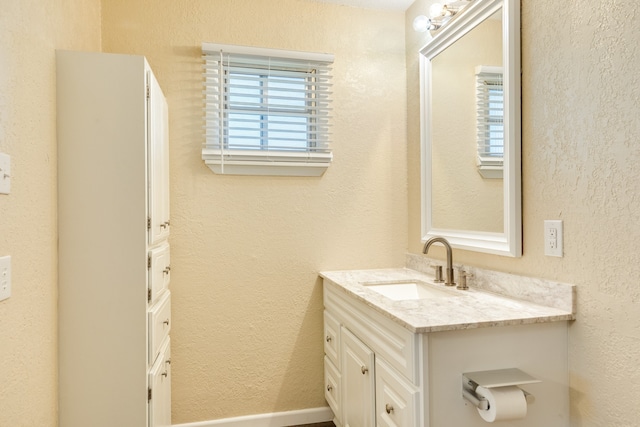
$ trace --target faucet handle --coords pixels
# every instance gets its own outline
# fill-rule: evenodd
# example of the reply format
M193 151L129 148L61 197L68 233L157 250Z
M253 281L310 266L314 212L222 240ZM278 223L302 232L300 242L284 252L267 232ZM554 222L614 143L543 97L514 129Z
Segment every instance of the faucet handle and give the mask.
M467 280L468 277L472 277L472 274L467 273L464 269L460 268L458 272L458 283L456 288L460 290L466 290L468 289Z
M444 282L443 277L442 265L434 265L433 267L435 271L435 277L434 282L437 283L442 283Z

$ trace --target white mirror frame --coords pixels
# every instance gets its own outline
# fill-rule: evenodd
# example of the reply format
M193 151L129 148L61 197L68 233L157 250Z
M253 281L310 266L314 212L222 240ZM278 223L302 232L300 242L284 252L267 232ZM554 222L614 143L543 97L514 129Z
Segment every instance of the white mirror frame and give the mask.
M522 256L522 213L521 190L521 76L520 53L520 0L475 0L443 27L437 33L420 51L421 119L421 128L422 238L423 242L432 237L437 236L446 238L454 248L488 253L505 256L518 257ZM432 101L431 82L431 60L449 46L499 10L502 8L503 71L505 104L504 109L504 127L505 137L503 186L504 214L504 232L498 233L434 228L432 223L431 152L431 105Z

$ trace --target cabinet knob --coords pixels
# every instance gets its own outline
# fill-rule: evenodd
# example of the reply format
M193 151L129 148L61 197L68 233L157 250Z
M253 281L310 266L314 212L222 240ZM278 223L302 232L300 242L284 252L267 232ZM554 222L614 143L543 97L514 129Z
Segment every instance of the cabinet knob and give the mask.
M327 386L326 388L328 392L331 392L333 389L332 385L327 385Z
M385 408L387 414L391 414L394 410L393 406L389 404L387 404L386 403Z
M163 377L167 377L168 376L168 372L166 371L165 371L161 374Z
M169 319L166 319L163 323L163 324L167 325L171 324L170 323Z
M368 368L366 366L362 366L361 368L361 372L364 376L368 371Z
M163 270L163 274L169 274L169 273L171 270L170 266L168 266Z
M326 342L328 343L332 341L332 340L331 336L326 336Z

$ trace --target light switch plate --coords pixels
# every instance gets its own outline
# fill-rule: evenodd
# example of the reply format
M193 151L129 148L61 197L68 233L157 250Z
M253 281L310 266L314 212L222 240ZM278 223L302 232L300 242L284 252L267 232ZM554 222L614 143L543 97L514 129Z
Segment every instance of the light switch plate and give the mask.
M544 220L544 254L548 256L563 257L563 220Z
M11 185L11 179L10 156L4 153L0 153L0 194L10 194Z
M0 301L7 299L11 296L11 256L4 256L0 258Z

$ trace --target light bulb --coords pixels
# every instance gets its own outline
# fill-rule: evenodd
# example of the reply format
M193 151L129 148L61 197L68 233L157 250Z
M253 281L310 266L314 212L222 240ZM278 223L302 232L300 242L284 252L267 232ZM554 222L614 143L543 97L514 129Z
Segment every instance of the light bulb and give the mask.
M443 15L443 5L439 3L434 3L436 4L431 5L429 11L431 18L435 18L439 17Z
M431 25L431 20L427 17L423 15L420 15L415 18L413 22L413 27L415 31L420 32L424 32L428 30Z

